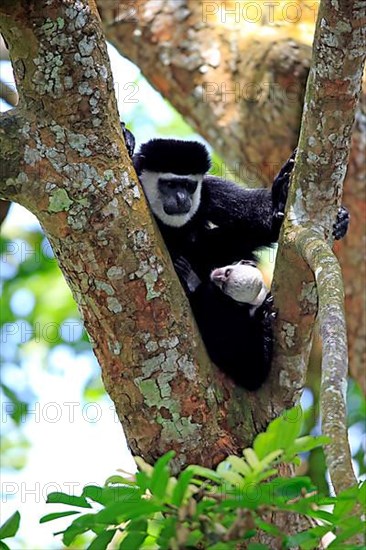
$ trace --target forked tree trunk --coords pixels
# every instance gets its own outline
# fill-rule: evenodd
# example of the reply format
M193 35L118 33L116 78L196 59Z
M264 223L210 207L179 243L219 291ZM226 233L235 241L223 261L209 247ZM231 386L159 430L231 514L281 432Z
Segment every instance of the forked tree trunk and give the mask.
M229 453L237 453L252 441L255 434L286 406L293 404L301 387L311 327L315 312L313 279L310 271L302 272L304 263L297 257L285 278L294 285L285 291L288 307L281 309L279 323L280 361L276 362L270 381L255 396L239 390L209 363L186 300L156 227L152 220L122 141L108 59L98 17L93 3L52 0L32 2L6 0L0 9L0 26L9 45L20 98L19 106L0 119L1 161L0 197L21 203L36 214L51 242L61 268L78 304L102 370L105 386L114 402L132 451L151 462L171 447L177 451L176 471L191 462L212 466ZM355 79L352 69L361 63L356 36L359 20L355 1L337 9L327 0L322 5L324 17L329 18L329 30L341 41L347 37L354 42L349 49L341 44L348 61L343 74L329 74L329 88L344 107L344 139L334 146L337 153L332 159L329 143L308 142L314 130L308 120L304 126L300 148L300 162L295 170L295 191L290 197L290 219L309 227L315 223L329 231L334 219L343 179L343 172L332 176L332 168L344 166L349 146L350 130L360 79ZM306 260L307 249L288 220L284 231L285 248L293 259L296 245ZM329 171L318 193L312 174L319 168L309 165L316 154L320 168L324 157ZM313 91L318 102L319 80L317 75L306 99L310 107ZM316 47L323 51L326 42L319 23ZM318 218L313 210L320 204L325 204L325 217ZM280 295L285 287L276 281L278 303L286 303ZM325 108L321 112L325 126L333 114ZM350 77L350 88L338 86ZM335 16L345 24L337 27ZM318 58L314 70L323 66ZM282 257L279 270L286 262ZM330 55L330 64L337 60Z

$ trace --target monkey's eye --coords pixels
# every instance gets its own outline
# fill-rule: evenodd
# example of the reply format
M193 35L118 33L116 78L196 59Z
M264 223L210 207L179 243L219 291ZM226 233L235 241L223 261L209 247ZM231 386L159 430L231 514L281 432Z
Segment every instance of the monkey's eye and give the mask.
M228 278L232 271L232 270L233 269L230 268L226 269L225 273L225 277Z
M198 183L197 181L193 180L188 180L186 184L186 188L188 192L192 194L196 191Z
M176 183L173 181L168 181L167 180L166 185L169 189L175 189L176 187Z

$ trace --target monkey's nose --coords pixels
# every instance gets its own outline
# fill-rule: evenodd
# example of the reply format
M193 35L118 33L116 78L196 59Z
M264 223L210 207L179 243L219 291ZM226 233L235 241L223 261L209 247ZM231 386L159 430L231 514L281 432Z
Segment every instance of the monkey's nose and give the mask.
M218 269L214 269L211 273L211 280L216 283L221 283L225 281L226 279L225 274L225 270L221 268L216 268Z
M181 206L185 203L186 199L186 197L184 193L180 192L179 191L176 195L178 205Z

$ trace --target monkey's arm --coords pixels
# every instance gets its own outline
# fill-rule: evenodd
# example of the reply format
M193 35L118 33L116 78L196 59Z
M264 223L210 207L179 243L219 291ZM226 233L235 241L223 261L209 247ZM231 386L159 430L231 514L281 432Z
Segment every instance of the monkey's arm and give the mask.
M295 151L276 176L271 189L246 189L230 181L212 176L205 176L203 189L204 201L207 205L207 213L209 220L220 227L240 232L240 236L250 240L253 247L265 246L277 241L284 216L291 174L294 164ZM336 220L333 229L333 237L337 240L341 239L346 235L350 220L350 215L346 207L341 206L338 211Z
M207 206L207 218L214 224L223 229L238 232L238 238L250 239L252 249L273 243L277 240L279 232L278 223L274 223L274 211L271 190L263 189L245 189L229 181L207 175L204 179L204 185L202 191L202 200Z
M122 131L125 142L126 147L130 157L132 160L133 154L134 156L135 145L136 143L135 138L132 132L128 129L123 121L120 121Z
M275 178L271 189L246 189L227 180L208 175L204 179L204 190L207 194L208 213L210 221L222 227L228 226L238 230L249 236L255 247L271 244L277 240L284 215L291 173L293 168L296 151L295 150Z

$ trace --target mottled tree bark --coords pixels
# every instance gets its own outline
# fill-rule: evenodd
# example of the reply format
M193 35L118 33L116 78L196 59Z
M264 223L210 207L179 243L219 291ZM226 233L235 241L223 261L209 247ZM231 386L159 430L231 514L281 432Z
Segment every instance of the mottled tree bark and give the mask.
M16 89L12 86L0 79L0 98L2 99L11 106L16 106L18 102L18 95ZM0 227L6 218L11 204L9 201L1 200L0 203ZM0 61L4 60L8 60L8 52L2 37L0 35Z
M217 174L234 179L238 177L251 185L268 183L297 143L305 86L311 55L311 49L301 41L303 35L283 17L290 14L278 6L279 18L272 17L279 3L258 5L262 18L262 25L250 29L246 23L254 19L254 15L240 8L239 2L207 2L201 0L102 0L98 4L108 40L124 55L136 63L153 86L169 100L194 128L208 140L221 155L226 164L217 167ZM366 391L365 361L366 353L365 327L366 323L364 303L366 283L363 244L365 232L365 191L366 179L364 155L365 115L358 111L348 173L344 191L344 204L350 209L352 220L349 236L335 247L344 271L351 374ZM301 15L300 24L310 9L307 21L315 19L317 3L312 2ZM218 13L224 4L223 13Z
M192 461L211 466L230 453L236 453L252 439L254 430L244 395L210 365L184 295L164 246L150 215L122 140L108 58L97 15L87 2L54 1L31 1L3 2L0 12L1 29L9 45L20 99L19 106L0 118L1 161L0 196L23 204L38 217L51 243L61 268L77 302L102 370L104 384L114 402L132 451L152 461L172 447L177 452L176 469Z
M281 308L278 320L278 342L276 364L282 370L284 360L293 349L292 368L303 372L307 359L305 351L309 346L315 313L319 302L320 331L323 338L323 348L321 405L323 432L331 437L331 444L325 449L332 482L337 492L357 482L352 469L347 436L345 389L348 368L342 282L339 266L329 246L332 242L332 229L340 202L351 142L351 135L357 102L361 91L361 84L366 52L361 30L366 13L357 0L336 4L330 0L322 0L319 11L313 51L313 62L308 80L299 145L283 230L274 279L275 297L281 305L286 301L290 306L285 310ZM285 273L292 286L282 284Z
M344 204L349 208L351 215L351 222L350 229L344 241L336 244L335 250L342 266L345 288L350 373L366 394L366 335L366 265L364 252L365 248L366 222L366 160L365 156L366 136L366 94L364 90L356 116L353 132L351 150L344 190ZM364 40L366 43L366 34L364 30Z
M241 33L238 25L231 27L210 16L212 9L220 5L199 0L137 0L133 2L126 0L103 0L98 3L107 38L124 55L137 64L151 84L168 99L193 127L211 143L227 164L216 168L219 175L236 176L251 183L270 182L280 167L280 161L287 159L297 143L305 84L310 60L310 47L300 43L273 26L270 34L266 25Z
M314 285L310 271L301 278L294 269L293 295L290 304L301 325L305 316L305 328L301 327L302 341L292 319L284 321L287 311L281 311L280 330L286 351L281 366L277 363L272 380L255 397L237 389L210 365L168 256L149 213L121 137L108 59L97 15L86 1L77 3L53 0L33 1L5 1L0 9L0 25L9 44L21 105L0 119L1 161L0 193L2 198L15 200L36 214L45 230L80 309L102 368L104 383L115 404L132 451L151 461L171 447L177 451L176 470L193 461L210 467L229 453L238 453L273 416L295 401L302 382L298 369L302 370L305 353L315 310ZM350 117L355 102L350 100L343 112L344 141L334 145L341 154L333 161L317 151L318 142L311 144L309 156L303 142L300 147L300 162L296 168L295 187L290 203L297 220L306 226L315 223L329 231L333 221L336 205L330 189L340 191L343 173L337 173L332 185L321 188L316 198L329 205L321 218L311 216L315 204L316 186L311 177L315 154L324 176L324 182L330 182L319 159L327 159L330 178L334 165L343 166L350 133ZM293 255L291 224L288 220L284 236L286 245ZM305 196L310 198L308 211L301 202ZM300 310L296 298L299 288L302 292Z

